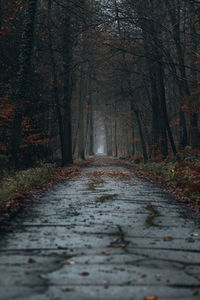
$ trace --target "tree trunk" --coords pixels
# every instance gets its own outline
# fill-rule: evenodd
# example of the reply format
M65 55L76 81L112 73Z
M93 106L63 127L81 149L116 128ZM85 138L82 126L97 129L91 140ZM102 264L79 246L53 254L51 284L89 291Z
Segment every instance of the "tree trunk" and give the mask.
M88 86L89 92L88 106L89 128L89 145L88 154L91 156L95 155L94 154L94 126L93 113L93 109L92 92L92 83L91 85L92 80L91 75L91 71L90 66L88 71L89 73L89 88Z
M177 152L173 137L169 122L168 113L167 114L166 97L165 92L164 75L163 64L161 63L162 59L162 55L160 55L160 58L158 63L159 71L158 77L160 94L160 100L163 117L164 123L165 121L165 126L168 133L168 135L171 145L174 156L175 154L176 156ZM168 152L167 139L166 135L164 137L165 141L164 142L165 154L167 157Z
M81 67L80 74L80 80L79 89L80 87L79 96L79 135L78 152L78 157L84 160L85 158L85 144L84 127L84 108L83 104L84 90L84 77L82 68Z
M116 114L117 110L116 108L116 104L114 104L114 110L115 114L114 123L114 156L117 157L118 155L118 150L117 135L117 127Z
M64 152L63 154L64 148L64 139L63 124L63 120L61 108L59 101L58 90L58 80L57 76L55 59L53 49L52 37L50 29L51 27L50 20L50 16L51 10L52 0L49 0L48 3L48 31L49 35L48 40L49 45L50 57L52 69L53 83L52 81L53 89L53 94L54 100L56 107L57 118L58 122L59 132L60 143L62 160L63 160Z
M199 37L196 31L196 29L193 20L191 20L190 23L190 27L192 43L191 64L192 81L192 85L193 93L191 101L192 101L191 108L192 110L190 119L191 137L191 145L193 149L199 149L200 143L200 132L198 126L198 114L196 111L198 110L197 105L198 97L200 96L195 95L196 90L197 92L198 86L198 80L197 73L196 69L197 59L198 45L198 41ZM195 15L195 10L191 2L190 7L191 16Z
M92 105L91 107L91 111L89 113L89 155L93 156L94 154L94 129L93 120L93 116Z
M144 162L147 162L148 158L147 152L146 145L143 132L142 127L142 126L138 110L134 108L132 101L131 103L131 108L134 113L135 117L136 117L136 121L137 123L140 136L140 138L142 149L143 154Z
M166 4L174 31L173 38L175 43L178 62L179 63L178 68L181 75L181 77L182 81L180 82L179 87L181 94L182 97L186 96L190 96L190 90L187 79L185 67L184 55L181 44L180 33L180 23L179 16L176 15L174 11L174 7L175 7L174 3L170 2L169 0L165 0ZM183 149L188 143L188 138L186 122L185 117L183 112L181 110L180 114L180 118L181 124L183 128L183 133L181 137L180 145ZM179 6L177 6L178 10Z
M71 116L71 109L72 87L72 71L71 67L72 59L72 51L73 43L71 35L71 20L70 16L65 16L64 21L64 26L65 30L64 35L64 41L63 56L64 62L63 60L64 68L64 98L63 102L64 106L63 119L63 133L64 139L62 147L62 164L63 166L68 164L73 163L72 152L72 139Z
M13 123L13 127L11 139L11 144L10 146L11 150L11 154L14 166L16 169L20 167L20 146L22 138L22 130L23 108L25 101L26 93L29 74L31 67L31 60L33 48L34 40L34 30L36 10L37 4L37 0L30 0L29 5L25 10L24 20L22 30L23 30L21 43L19 55L19 69L16 78L16 91L14 96L15 100L15 107Z

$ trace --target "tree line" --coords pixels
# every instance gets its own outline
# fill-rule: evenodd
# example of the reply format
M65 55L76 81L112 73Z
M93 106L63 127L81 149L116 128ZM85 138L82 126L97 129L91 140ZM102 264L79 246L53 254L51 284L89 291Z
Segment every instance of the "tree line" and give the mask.
M1 70L0 93L0 154L2 161L8 160L10 165L16 169L33 166L39 161L49 161L60 160L63 166L72 163L75 157L83 159L89 155L94 155L101 135L101 140L108 155L120 157L138 157L142 160L164 158L177 153L189 146L196 151L200 143L199 118L199 79L200 47L199 38L200 16L200 2L193 0L154 0L150 1L112 0L97 1L93 0L33 0L25 1L1 0L0 13L0 26L1 47L0 66Z

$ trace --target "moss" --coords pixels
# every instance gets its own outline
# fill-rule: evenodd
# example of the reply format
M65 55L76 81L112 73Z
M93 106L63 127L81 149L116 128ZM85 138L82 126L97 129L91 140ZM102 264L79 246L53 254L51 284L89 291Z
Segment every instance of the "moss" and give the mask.
M88 190L93 191L95 190L98 185L102 185L104 184L104 180L103 179L99 177L94 177L96 178L92 178L91 182L88 183Z
M116 235L120 237L123 242L124 240L125 235L123 230L122 230L121 226L118 225L118 229L119 229L117 233L114 235Z
M105 194L107 195L102 195L102 196L98 198L97 202L99 202L104 203L105 201L112 200L117 196L119 195L116 194Z
M150 213L150 214L146 219L146 224L148 224L150 226L160 226L154 222L154 221L156 217L160 216L159 212L151 205L147 205L146 208Z

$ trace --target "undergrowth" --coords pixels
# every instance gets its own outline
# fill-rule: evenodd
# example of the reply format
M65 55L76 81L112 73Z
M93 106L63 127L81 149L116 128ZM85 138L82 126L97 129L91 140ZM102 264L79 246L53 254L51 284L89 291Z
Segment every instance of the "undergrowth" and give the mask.
M192 153L188 150L184 151L186 152L181 152L177 160L174 159L170 161L169 159L162 161L156 162L150 161L146 163L135 163L134 161L128 160L124 163L134 167L139 170L146 173L146 177L150 176L154 176L168 188L174 191L178 196L185 197L199 204L200 204L200 157L199 153Z
M4 176L1 178L0 185L0 208L11 200L17 198L21 196L25 193L39 186L41 186L51 179L55 174L57 170L57 169L56 165L52 164L44 164L44 165L37 168L33 168L21 171L19 171L12 175Z

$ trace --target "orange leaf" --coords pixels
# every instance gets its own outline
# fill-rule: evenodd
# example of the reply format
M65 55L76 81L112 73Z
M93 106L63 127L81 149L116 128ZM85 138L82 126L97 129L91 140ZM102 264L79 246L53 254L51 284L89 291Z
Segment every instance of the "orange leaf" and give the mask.
M71 261L64 261L63 264L67 265L71 265L75 264L75 262Z
M167 236L169 237L165 237L164 240L165 241L172 241L173 239L173 237Z

